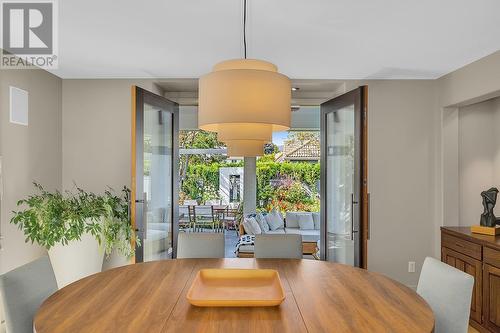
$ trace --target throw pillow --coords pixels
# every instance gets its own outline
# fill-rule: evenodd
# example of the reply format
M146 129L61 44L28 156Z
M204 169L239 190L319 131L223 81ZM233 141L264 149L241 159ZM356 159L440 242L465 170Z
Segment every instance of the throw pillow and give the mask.
M267 233L270 229L268 224L266 221L265 217L262 213L258 213L256 217L255 218L261 229L262 233Z
M268 224L270 228L270 230L274 231L276 230L284 227L284 222L282 218L280 213L275 209L273 209L266 217L266 221Z
M299 228L302 230L309 230L314 229L314 223L313 219L312 214L300 214L298 218Z
M286 215L286 227L289 228L299 228L299 223L298 225L299 217L299 213L295 212L287 212Z
M251 220L250 218L250 223L254 232L255 235L261 234L262 232L262 231L259 224L256 220L257 219L253 218Z
M243 221L242 226L243 224L243 228L245 232L245 234L252 235L253 235L251 228L248 222L246 217Z
M261 234L262 232L259 225L253 216L249 218L245 218L245 220L243 224L244 229L247 234L254 235Z

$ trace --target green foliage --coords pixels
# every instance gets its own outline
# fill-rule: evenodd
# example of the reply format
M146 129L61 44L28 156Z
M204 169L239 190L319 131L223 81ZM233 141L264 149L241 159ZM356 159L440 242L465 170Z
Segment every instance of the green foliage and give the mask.
M272 143L266 143L264 146L264 154L267 155L273 155L279 152L279 149L277 145L271 142Z
M224 143L220 142L217 138L217 134L213 132L209 132L201 130L186 130L180 131L179 138L179 147L183 149L208 149L221 148L225 147ZM181 155L181 164L196 163L203 163L222 162L225 158L225 156L219 155Z
M296 162L275 162L275 155L279 150L275 144L270 143L265 146L265 155L257 159L257 202L259 211L275 206L285 210L319 211L319 201L317 191L317 187L320 177L320 163ZM180 161L180 174L181 182L180 201L187 199L194 199L202 203L208 200L219 198L219 168L243 166L243 162L235 163L229 163L225 162L226 157L222 155L182 155ZM221 148L226 145L218 141L215 133L200 131L180 131L180 148ZM309 131L290 131L287 141L296 141L301 142L312 141L319 142L319 132ZM286 180L285 184L281 180Z
M219 163L216 162L211 164L189 164L186 176L183 182L181 190L185 193L187 197L204 202L207 200L218 198L219 178Z
M319 200L317 197L317 187L320 177L320 167L319 163L296 162L276 162L273 160L262 158L257 161L257 198L260 208L268 207L266 209L277 207L284 211L291 211L295 210L308 211L319 211Z
M286 141L291 142L297 142L315 141L319 142L320 138L320 132L318 131L291 131L288 133L288 137Z
M186 175L181 186L181 199L187 198L197 200L202 203L212 199L219 199L219 167L238 167L243 165L242 162L238 163L213 162L211 163L191 163L188 165Z
M313 203L313 199L300 182L294 181L290 185L286 186L280 186L276 191L278 199L284 200L294 204L301 203Z
M34 183L38 193L30 196L26 199L18 201L17 206L25 206L24 210L14 212L11 222L19 227L24 233L27 241L35 242L48 249L59 243L66 245L73 240L80 240L83 233L91 233L104 247L107 256L115 249L125 256L130 257L134 254L133 243L139 241L136 237L129 218L128 209L130 190L124 187L120 196L115 194L111 191L106 191L103 196L87 192L80 188L74 193L67 192L65 197L60 191L52 192L46 191L40 184Z
M257 160L257 201L260 209L266 208L273 203L277 206L281 205L281 202L287 202L291 204L296 204L295 209L310 211L319 211L319 200L317 197L317 186L320 176L320 167L318 163L296 162L275 162L273 155L266 155ZM243 162L235 163L224 163L214 162L212 163L190 163L187 169L186 175L181 187L181 202L185 199L192 199L197 200L202 203L211 199L219 199L219 167L234 167L243 166ZM288 183L284 185L280 181L286 179ZM271 184L278 179L278 184Z

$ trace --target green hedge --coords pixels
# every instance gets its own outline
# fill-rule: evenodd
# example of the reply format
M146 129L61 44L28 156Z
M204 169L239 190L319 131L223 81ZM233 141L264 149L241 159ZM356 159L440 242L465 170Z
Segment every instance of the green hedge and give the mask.
M304 210L315 211L319 209L319 201L317 197L317 187L320 177L320 163L296 162L275 162L273 157L265 156L257 160L257 205L262 209L268 209L272 206L277 206L284 210ZM242 167L244 162L233 163L213 162L211 163L190 163L187 170L181 189L181 199L194 199L203 202L207 200L219 198L219 167ZM282 186L271 186L271 180L284 179Z
M181 187L181 199L191 199L203 202L213 199L219 199L219 167L238 167L243 166L243 162L239 163L225 163L213 162L211 163L189 163L186 175Z
M320 177L320 163L296 162L257 161L257 198L259 208L267 210L276 207L284 211L296 210L313 211L319 210L319 202L317 194L317 187ZM274 186L270 180L283 179L281 186Z

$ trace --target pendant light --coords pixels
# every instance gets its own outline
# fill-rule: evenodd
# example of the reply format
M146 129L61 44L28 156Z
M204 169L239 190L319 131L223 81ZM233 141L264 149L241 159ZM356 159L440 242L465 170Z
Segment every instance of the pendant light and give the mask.
M266 61L246 58L246 0L244 1L243 37L244 51L244 59L227 60L217 64L213 68L212 72L201 77L199 81L199 105L198 124L200 129L216 132L219 140L226 144L228 156L241 156L246 157L263 155L265 144L272 141L272 131L284 131L290 129L291 111L291 84L288 77L279 73L275 65Z

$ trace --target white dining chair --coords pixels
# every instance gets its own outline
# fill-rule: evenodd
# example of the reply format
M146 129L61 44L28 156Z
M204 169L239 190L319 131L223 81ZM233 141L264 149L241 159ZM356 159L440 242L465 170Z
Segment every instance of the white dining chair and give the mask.
M49 258L46 255L36 260L6 273L0 276L0 295L2 299L4 308L5 320L7 332L20 333L33 333L33 319L40 305L52 294L57 291L57 284Z
M255 258L273 258L296 259L302 259L302 237L298 234L260 234L255 236L254 252Z
M417 293L427 301L433 311L435 318L435 333L466 333L468 330L468 326L472 294L474 283L474 278L470 275L428 256L424 261L417 288Z
M225 242L223 233L178 233L177 258L224 258L225 254L224 250Z

